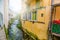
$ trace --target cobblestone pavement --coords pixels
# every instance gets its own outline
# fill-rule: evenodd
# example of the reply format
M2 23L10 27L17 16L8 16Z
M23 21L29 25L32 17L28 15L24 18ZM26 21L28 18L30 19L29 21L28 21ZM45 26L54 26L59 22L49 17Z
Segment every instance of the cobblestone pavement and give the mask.
M6 40L6 36L4 31L5 30L0 28L0 40Z

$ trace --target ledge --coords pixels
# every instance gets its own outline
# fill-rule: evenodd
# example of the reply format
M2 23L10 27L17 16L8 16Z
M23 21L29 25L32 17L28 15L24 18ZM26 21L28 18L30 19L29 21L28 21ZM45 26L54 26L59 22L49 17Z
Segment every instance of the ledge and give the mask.
M33 23L38 23L45 24L45 22L43 22L35 20L22 20L25 21L29 21Z
M53 33L51 34L59 37L60 37L60 34Z
M37 20L31 20L30 22L36 23L40 23L45 24L45 22L35 21Z
M60 3L56 4L52 4L51 6L57 7L55 6L60 6Z
M28 20L22 19L23 21L27 21Z

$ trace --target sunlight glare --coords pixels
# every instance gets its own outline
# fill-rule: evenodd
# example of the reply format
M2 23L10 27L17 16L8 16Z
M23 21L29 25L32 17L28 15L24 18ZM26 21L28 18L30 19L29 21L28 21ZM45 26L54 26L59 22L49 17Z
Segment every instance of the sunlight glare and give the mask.
M21 11L22 7L22 1L20 0L9 0L9 7L12 11L17 12Z

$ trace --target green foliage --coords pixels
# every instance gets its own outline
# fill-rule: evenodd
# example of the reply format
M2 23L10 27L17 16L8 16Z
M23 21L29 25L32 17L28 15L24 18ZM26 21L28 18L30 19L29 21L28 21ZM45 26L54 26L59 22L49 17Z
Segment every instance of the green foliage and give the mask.
M27 32L25 32L27 36L27 38L29 38L32 40L39 40L37 36L38 35L33 34L35 33L30 32L26 29L24 30ZM26 37L26 36L25 35L25 37ZM28 40L29 40L30 39L28 39Z
M8 35L8 28L5 27L5 25L4 25L4 29L6 36L7 40L9 40ZM14 21L13 17L9 22L8 26L9 28Z
M4 29L6 36L7 40L8 40L8 30L5 26L4 24Z
M16 19L11 18L11 20L9 20L9 22L8 26L10 27L14 21Z
M22 29L22 24L20 20L19 19L19 23L17 25L18 28L21 29Z

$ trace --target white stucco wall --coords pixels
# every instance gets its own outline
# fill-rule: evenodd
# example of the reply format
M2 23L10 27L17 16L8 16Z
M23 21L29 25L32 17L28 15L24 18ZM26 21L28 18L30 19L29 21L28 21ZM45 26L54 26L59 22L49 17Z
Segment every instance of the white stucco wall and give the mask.
M7 29L8 27L8 0L4 0L4 23L6 27Z

